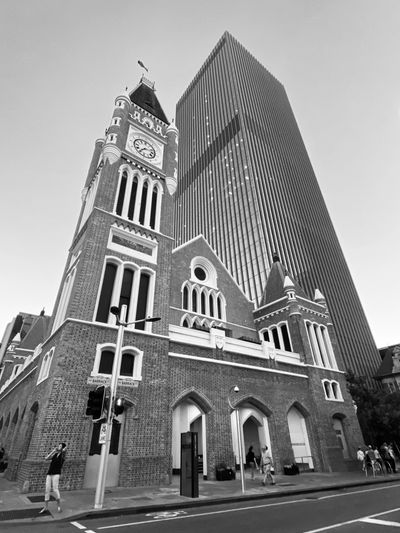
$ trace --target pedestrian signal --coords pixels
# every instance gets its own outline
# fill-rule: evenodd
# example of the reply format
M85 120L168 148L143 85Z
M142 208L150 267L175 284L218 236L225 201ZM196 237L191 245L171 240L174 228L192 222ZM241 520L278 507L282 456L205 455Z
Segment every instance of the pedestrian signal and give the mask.
M124 400L123 398L119 398L115 401L114 410L114 414L117 416L123 413L124 409Z

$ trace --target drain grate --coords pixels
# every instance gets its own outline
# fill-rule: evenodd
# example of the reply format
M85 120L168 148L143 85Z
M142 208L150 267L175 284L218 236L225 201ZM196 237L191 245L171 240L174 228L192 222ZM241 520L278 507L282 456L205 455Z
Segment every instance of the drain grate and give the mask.
M39 514L40 508L31 508L27 509L20 509L14 510L0 511L0 521L12 520L17 519L32 518L40 516L46 516L52 514L48 511L40 515Z
M43 502L44 500L44 496L42 495L33 495L31 496L27 496L27 499L31 501L32 503ZM55 498L51 495L50 497L50 501L56 501Z

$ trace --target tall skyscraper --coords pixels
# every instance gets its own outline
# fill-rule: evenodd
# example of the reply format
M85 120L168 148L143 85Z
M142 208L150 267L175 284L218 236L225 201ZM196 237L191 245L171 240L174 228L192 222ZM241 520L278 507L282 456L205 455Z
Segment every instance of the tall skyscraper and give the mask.
M374 376L379 364L379 355L300 133L284 87L240 44L229 33L225 33L177 104L177 126L180 132L178 188L176 198L175 230L177 246L202 233L249 298L259 303L275 251L278 255L311 297L316 286L324 293L333 317L345 365L359 375Z

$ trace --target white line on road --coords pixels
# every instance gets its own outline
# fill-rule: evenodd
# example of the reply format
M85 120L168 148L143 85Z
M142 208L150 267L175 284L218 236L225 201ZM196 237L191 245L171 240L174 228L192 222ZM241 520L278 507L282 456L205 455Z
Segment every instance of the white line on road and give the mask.
M310 502L310 500L304 499L295 500L284 502L280 502L269 504L253 506L250 506L242 508L228 509L203 513L198 513L189 515L173 517L169 518L157 519L157 523L165 521L176 520L199 517L221 514L243 511L247 510L251 510L268 507L287 505L289 504L301 502ZM109 529L113 528L139 525L148 524L154 524L154 521L148 520L146 521L136 522L106 526L97 527L97 529Z
M158 523L163 521L178 520L222 514L260 509L270 507L286 505L303 502L314 502L320 500L336 497L350 496L354 494L384 490L400 486L400 484L396 484L388 486L336 494L318 498L318 500L310 500L306 498L299 499L282 502L242 507L233 509L227 509L216 511L212 511L204 513L198 513L189 515L158 519ZM95 528L99 530L138 525L151 524L155 521L147 520L145 521L133 522L106 526L102 526ZM315 530L304 532L305 533L316 533L320 531L324 531L347 524L356 522L360 520L360 518L368 518L366 517L360 517L356 519L342 524L338 524ZM386 513L379 513L376 515L370 515L371 517L378 516ZM385 511L389 513L394 511Z
M362 517L355 519L339 523L334 524L324 527L312 530L309 530L302 533L319 533L351 524L364 521L367 519L369 519L391 513L396 512L400 510L400 508L396 508L389 510L385 511L368 516Z
M395 522L370 518L364 518L366 519L361 519L360 522L364 522L373 524L387 526L400 527L400 523L399 522Z
M77 522L71 522L71 526L72 525L78 528L79 529L86 529L86 527L81 524Z
M343 493L339 493L331 495L323 496L322 496L317 499L322 500L329 499L339 497L347 496L355 494L359 494L377 491L386 490L397 487L400 487L400 484L396 484L388 486L366 489L354 491Z

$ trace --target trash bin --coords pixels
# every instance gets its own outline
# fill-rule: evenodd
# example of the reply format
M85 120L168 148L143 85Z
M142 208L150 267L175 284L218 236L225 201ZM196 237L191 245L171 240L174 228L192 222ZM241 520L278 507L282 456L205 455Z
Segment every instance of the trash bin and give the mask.
M235 479L235 473L233 469L228 467L224 464L222 462L222 464L216 466L216 480L220 481L224 481L231 480Z
M298 464L293 463L289 465L284 465L283 470L284 468L284 474L287 475L295 475L299 474L299 469L297 465Z

